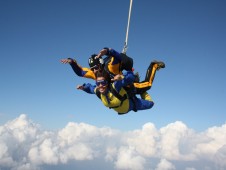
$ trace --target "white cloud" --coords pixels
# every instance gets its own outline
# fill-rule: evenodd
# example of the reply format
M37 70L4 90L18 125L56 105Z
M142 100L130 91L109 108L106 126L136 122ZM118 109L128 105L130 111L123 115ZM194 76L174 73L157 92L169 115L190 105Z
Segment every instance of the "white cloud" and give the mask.
M159 157L164 158L170 160L195 160L196 158L192 151L191 151L196 144L193 140L193 137L197 135L182 122L178 121L170 124L165 127L161 128L159 132L160 139L158 144L159 150Z
M157 152L156 154L158 148L156 147L159 139L159 135L158 131L152 123L148 123L144 125L141 130L136 130L128 134L127 139L127 145L131 146L132 147L141 155L147 157L151 157L157 154Z
M226 158L226 144L225 144L218 150L217 151L215 155L214 154L214 159L216 164L218 167L218 169L223 169L221 170L225 169L226 165L226 160L225 162Z
M126 147L121 147L118 152L117 159L115 163L117 169L122 169L129 170L127 169L134 170L141 170L145 169L144 167L145 159L141 156L135 152L134 148Z
M175 166L170 162L165 159L161 159L160 163L158 164L156 170L175 170Z
M128 170L137 170L141 169L160 170L171 170L184 169L188 170L205 169L221 170L226 169L226 123L220 127L209 127L205 132L198 133L193 130L188 128L184 123L179 121L168 125L160 129L156 129L155 125L151 123L144 124L142 128L133 131L123 132L106 127L100 128L83 123L78 123L70 122L62 129L56 132L50 131L45 131L41 130L40 126L36 124L25 115L19 117L0 126L0 169L25 170L51 169L58 166L64 166L64 169L70 169L69 166L73 168L72 163L79 165L83 164L83 169L88 169L88 167L84 168L87 162L90 163L86 166L99 167L97 164L106 165L107 169Z

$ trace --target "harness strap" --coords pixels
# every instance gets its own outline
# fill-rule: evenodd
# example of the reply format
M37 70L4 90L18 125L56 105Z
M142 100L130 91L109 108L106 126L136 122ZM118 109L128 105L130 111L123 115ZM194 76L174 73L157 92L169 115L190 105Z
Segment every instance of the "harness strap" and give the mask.
M133 90L135 89L133 85L131 83L131 86L127 88L128 87L124 87L125 91L126 89L127 94L124 94L123 96L118 93L115 88L114 89L111 83L110 85L110 89L109 89L112 94L121 101L120 104L120 105L112 107L108 107L111 109L112 108L117 108L121 106L126 99L131 99L132 103L133 101L133 107L134 105L133 111L137 112L136 103L135 101L136 97L136 96ZM101 95L99 90L97 89L96 88L96 93L97 97L101 99ZM117 113L120 114L125 114L123 113Z
M101 99L101 95L99 90L97 89L96 88L96 92L95 92L97 97L100 99Z
M125 100L129 98L127 94L124 94L122 97L112 86L112 84L110 84L110 90L109 91L117 98L121 101L120 105L112 107L108 107L111 108L117 108L121 106ZM99 90L97 88L96 90L96 94L99 99L101 99L101 94Z
M110 90L113 95L121 101L120 105L119 106L109 107L112 108L117 108L121 106L126 99L128 99L128 95L126 94L123 95L123 96L118 93L115 88L114 89L111 83L110 85Z

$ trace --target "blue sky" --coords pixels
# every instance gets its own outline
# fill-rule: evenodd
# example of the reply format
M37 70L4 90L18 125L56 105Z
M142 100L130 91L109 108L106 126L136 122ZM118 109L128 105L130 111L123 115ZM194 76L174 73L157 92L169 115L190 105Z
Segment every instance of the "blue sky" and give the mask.
M90 169L90 165L95 169L140 170L146 169L159 170L173 170L226 169L226 147L226 106L226 80L225 76L226 68L226 0L134 0L133 4L129 35L127 54L134 59L134 67L140 74L143 81L146 70L151 61L155 59L164 61L167 67L157 72L152 88L149 92L155 103L154 108L144 111L132 112L119 117L116 112L103 106L95 95L90 95L76 89L76 85L86 82L93 83L95 81L77 77L69 65L60 64L60 58L74 58L83 66L88 66L88 58L92 53L97 53L104 47L110 47L121 52L124 44L129 6L129 0L40 0L36 1L26 0L0 0L0 125L0 169L34 170L41 169Z
M1 58L0 67L1 82L0 87L0 118L1 125L21 114L25 114L46 128L55 129L63 127L70 121L89 123L100 127L107 126L123 130L128 130L140 127L147 122L153 122L158 128L178 120L185 122L188 126L198 131L203 130L211 126L225 124L226 110L224 106L226 102L226 80L224 75L226 71L225 65L226 61L226 23L225 0L187 0L183 1L179 0L161 1L154 0L134 1L133 4L127 54L133 58L135 71L139 71L142 80L149 64L154 58L166 62L166 68L157 72L153 86L149 92L156 104L152 109L135 113L131 112L123 116L118 116L114 111L104 107L96 97L75 89L77 84L94 81L77 77L73 72L69 65L60 64L60 59L69 57L74 58L83 66L88 66L87 60L90 54L99 52L105 45L121 52L125 39L129 4L127 0L106 1L100 0L95 1L69 0L65 1L55 0L28 1L24 0L18 1L0 1L0 20L1 24L0 31L0 54Z

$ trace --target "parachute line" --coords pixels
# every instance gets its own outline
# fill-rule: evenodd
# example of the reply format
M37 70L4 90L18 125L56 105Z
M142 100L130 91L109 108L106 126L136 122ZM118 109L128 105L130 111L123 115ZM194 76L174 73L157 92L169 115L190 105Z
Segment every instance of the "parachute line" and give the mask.
M130 5L129 10L128 21L127 26L126 37L123 50L122 49L122 53L126 54L126 53L128 46L128 36L130 23L130 19L132 7L132 4L133 0L130 0Z

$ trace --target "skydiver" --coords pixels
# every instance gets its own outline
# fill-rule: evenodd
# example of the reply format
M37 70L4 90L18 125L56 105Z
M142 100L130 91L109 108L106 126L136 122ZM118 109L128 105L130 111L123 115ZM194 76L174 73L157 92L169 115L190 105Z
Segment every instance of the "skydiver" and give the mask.
M123 76L121 75L116 75L113 79L109 80L109 74L108 74L104 71L102 72L97 72L96 77L96 85L92 85L88 83L86 84L76 86L78 90L82 90L86 92L91 94L95 94L100 98L102 102L106 107L114 109L119 115L128 113L129 111L134 110L134 111L143 110L149 109L153 107L154 103L152 100L150 95L146 92L145 92L141 94L141 98L137 98L136 95L132 96L123 88L128 85L129 85L134 82L135 77L132 71L127 71Z
M112 77L118 74L122 74L123 69L125 69L128 71L132 71L133 64L133 60L129 57L124 54L118 52L111 48L104 48L98 53L100 54L92 54L88 61L90 68L81 67L77 62L76 60L70 58L66 59L62 59L61 62L65 64L68 63L70 64L73 70L78 76L83 77L90 78L96 80L95 72L104 70L109 73L110 76ZM136 80L133 84L136 90L136 94L141 94L151 88L155 75L156 71L160 69L165 67L164 63L160 61L152 61L148 68L146 72L146 75L144 81L140 82L139 81L139 75L136 76ZM106 55L107 57L103 59L102 56L103 56Z

